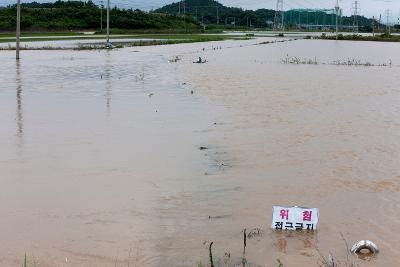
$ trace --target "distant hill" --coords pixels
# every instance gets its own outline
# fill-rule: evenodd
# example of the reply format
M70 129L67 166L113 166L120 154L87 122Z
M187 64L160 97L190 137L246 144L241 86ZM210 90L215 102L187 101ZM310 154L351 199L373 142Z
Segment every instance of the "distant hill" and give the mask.
M184 0L185 4L179 1L175 3L167 5L154 11L157 13L163 13L173 15L182 15L184 13L200 23L207 25L223 25L227 27L234 27L272 28L275 17L275 11L268 9L248 10L244 10L240 8L225 6L214 0ZM299 9L286 11L284 17L284 23L286 28L297 28L301 26L306 29L308 25L320 25L312 28L317 30L335 24L336 16L332 10L313 10ZM373 20L362 16L357 16L357 20L361 31L372 31ZM354 17L340 17L340 24L348 28L353 25ZM379 23L374 21L376 27ZM381 28L384 25L380 24Z

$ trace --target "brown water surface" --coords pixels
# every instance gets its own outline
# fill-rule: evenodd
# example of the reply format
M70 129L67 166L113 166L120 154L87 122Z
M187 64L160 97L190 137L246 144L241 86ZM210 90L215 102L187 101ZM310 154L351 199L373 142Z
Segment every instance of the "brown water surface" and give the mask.
M43 266L195 266L199 262L208 263L208 244L214 241L214 257L218 266L232 266L241 262L243 229L260 228L262 235L249 239L245 255L250 266L276 266L278 257L287 266L318 266L330 252L344 266L347 259L344 237L350 246L359 239L371 239L380 247L382 253L370 261L361 261L350 255L349 260L364 266L400 266L398 247L400 237L397 228L400 222L400 116L400 57L398 44L385 43L318 41L304 40L255 46L248 45L266 40L258 40L121 49L112 51L24 51L22 60L16 64L11 52L0 52L0 199L1 225L0 266L21 266L25 252L32 263ZM272 208L275 204L320 207L320 230L314 233L277 233L269 229ZM282 64L281 59L287 56L317 59L321 64L353 58L379 65L392 61L392 66L380 67ZM197 56L207 58L208 64L192 64ZM176 64L167 61L178 55L183 59Z

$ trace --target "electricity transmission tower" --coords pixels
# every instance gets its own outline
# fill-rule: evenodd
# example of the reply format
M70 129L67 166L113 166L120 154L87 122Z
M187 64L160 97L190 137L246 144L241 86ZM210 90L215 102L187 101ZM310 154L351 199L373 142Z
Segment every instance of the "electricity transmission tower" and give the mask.
M358 17L360 9L360 6L359 1L354 1L352 6L353 16L353 31L357 33L358 33L359 29L358 22Z
M283 0L277 0L276 8L275 13L274 26L274 30L284 30L284 9Z

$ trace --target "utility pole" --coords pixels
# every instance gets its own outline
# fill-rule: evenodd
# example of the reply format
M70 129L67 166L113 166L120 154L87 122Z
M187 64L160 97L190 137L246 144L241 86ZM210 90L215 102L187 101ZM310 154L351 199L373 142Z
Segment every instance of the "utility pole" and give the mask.
M336 40L338 40L339 24L339 10L340 12L339 0L336 0L335 10L336 16Z
M315 18L315 22L314 25L317 25L318 24L317 15L319 13L315 12L314 14Z
M104 4L103 0L101 0L100 8L101 14L101 33L103 30L103 14Z
M387 20L386 23L386 30L389 35L391 34L390 19L391 10L389 9L388 9L385 11Z
M298 15L298 27L300 30L301 26L301 13L299 10Z
M17 16L16 33L16 59L19 60L20 58L20 40L21 30L20 26L21 12L21 7L20 0L17 0Z
M291 11L290 14L290 19L288 25L289 23L289 27L292 27L293 23L294 25L293 20L293 11Z
M186 2L187 1L183 0L183 10L184 24L185 32L187 32L186 17Z
M110 37L110 0L107 0L107 41L106 46L107 48L111 48Z
M373 37L375 37L375 16L373 16L372 25Z
M275 30L280 30L284 31L284 9L283 0L277 0L276 8L275 12L274 27Z
M358 16L360 9L359 5L359 1L354 1L352 9L353 11L353 32L354 30L357 34L359 32L358 21Z
M219 25L219 8L217 4L216 8L217 14L216 12L217 18L217 25Z
M179 0L178 7L178 14L180 17L181 11L181 4L182 0L180 2Z

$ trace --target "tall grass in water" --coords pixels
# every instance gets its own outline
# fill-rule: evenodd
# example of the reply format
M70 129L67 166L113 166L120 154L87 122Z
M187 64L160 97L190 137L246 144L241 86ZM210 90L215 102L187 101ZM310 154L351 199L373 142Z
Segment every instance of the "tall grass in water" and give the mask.
M26 254L25 253L24 260L23 267L28 267L28 263Z
M286 57L282 59L281 58L281 63L286 64L310 65L323 65L346 66L354 66L359 67L357 66L370 67L392 67L393 63L391 59L390 58L388 63L375 64L366 60L357 59L353 58L341 59L326 62L320 61L317 60L317 57L311 58L303 58L292 56L286 55Z

